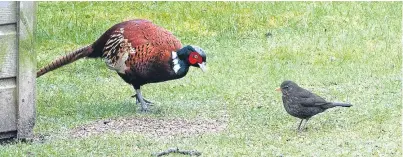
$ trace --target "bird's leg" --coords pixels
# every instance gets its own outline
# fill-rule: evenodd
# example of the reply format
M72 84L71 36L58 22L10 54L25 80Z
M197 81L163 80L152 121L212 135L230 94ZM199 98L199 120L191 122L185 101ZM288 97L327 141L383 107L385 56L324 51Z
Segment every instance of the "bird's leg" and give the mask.
M141 93L140 89L135 89L136 91L136 98L141 104L141 111L143 112L147 112L148 110L148 105L145 101Z
M134 95L130 97L135 97L136 99L136 104L140 103L139 98L138 100L137 94ZM148 104L153 104L153 103L149 101L144 98L142 99Z
M298 131L301 131L300 127L304 119L301 119L301 120L298 127Z
M302 129L307 129L306 126L307 123L309 119L308 117L305 121L304 125L303 125Z

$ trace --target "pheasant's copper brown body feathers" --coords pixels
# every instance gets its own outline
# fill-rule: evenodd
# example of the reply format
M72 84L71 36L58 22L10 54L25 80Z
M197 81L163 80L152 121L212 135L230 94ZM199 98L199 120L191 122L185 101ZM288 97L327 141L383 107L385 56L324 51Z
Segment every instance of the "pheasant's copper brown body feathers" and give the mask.
M173 79L177 77L171 67L172 56L172 52L179 50L182 46L179 40L168 31L146 20L132 20L115 25L102 36L98 41L94 43L94 47L102 47L99 45L103 45L102 56L109 68L117 71L124 79L128 83L141 85L146 83L157 82Z
M189 46L183 47L180 41L171 33L165 29L154 24L146 20L138 19L123 22L115 25L109 29L96 41L91 45L78 50L57 59L47 66L38 71L37 76L38 77L50 71L84 57L93 58L103 58L106 64L110 69L114 70L128 83L133 85L136 90L137 99L142 105L142 110L148 109L140 92L140 86L149 83L160 82L180 78L186 75L190 66L198 67L204 70L205 68L206 56L203 50L195 46Z

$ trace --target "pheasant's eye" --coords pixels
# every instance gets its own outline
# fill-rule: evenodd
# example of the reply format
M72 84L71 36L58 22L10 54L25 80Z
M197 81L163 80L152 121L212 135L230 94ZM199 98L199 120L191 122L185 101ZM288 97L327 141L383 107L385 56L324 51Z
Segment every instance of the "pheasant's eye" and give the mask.
M190 54L188 59L190 64L194 65L194 64L198 63L202 63L199 61L202 60L201 56L198 56L200 55L196 52L191 52L191 54Z
M198 55L194 55L194 59L198 62L197 63L201 64L203 61L202 57Z

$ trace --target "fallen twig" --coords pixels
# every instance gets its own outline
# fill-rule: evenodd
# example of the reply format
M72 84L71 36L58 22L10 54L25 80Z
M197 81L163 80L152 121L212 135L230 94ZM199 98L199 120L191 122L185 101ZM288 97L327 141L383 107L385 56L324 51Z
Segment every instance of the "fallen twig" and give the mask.
M202 153L195 150L179 150L179 148L169 148L168 150L157 153L154 153L153 156L155 156L159 157L165 155L167 155L171 153L176 153L185 155L196 156L200 156L201 154Z

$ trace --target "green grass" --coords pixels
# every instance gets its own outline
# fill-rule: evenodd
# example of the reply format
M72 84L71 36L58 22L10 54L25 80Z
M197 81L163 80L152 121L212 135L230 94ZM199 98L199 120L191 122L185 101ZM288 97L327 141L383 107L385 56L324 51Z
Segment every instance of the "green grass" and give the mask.
M139 107L131 97L134 90L105 66L102 60L80 60L37 79L37 121L34 134L47 136L44 142L6 144L0 146L0 156L25 156L31 154L38 156L144 156L173 147L184 149L195 149L202 152L204 156L361 156L402 156L401 104L402 34L402 2L129 2L39 2L37 10L36 49L39 68L61 55L93 42L113 24L132 18L147 18L171 31L185 44L198 45L207 51L209 72L205 73L193 67L184 79L142 86L144 96L155 102L152 113L142 114L138 112ZM228 125L225 131L186 138L179 136L168 139L157 137L148 138L140 134L129 133L117 134L105 134L83 138L71 138L66 134L72 129L96 120L123 117L184 118L188 119L201 118L215 119L228 114ZM280 94L274 91L286 78L294 81L331 101L349 101L355 106L348 108L334 108L312 118L307 125L308 131L301 133L296 133L297 119L287 114L283 108ZM264 36L269 32L273 35L268 38Z

